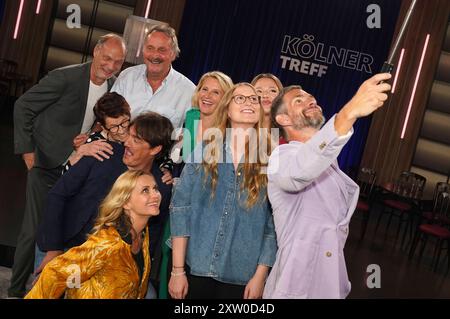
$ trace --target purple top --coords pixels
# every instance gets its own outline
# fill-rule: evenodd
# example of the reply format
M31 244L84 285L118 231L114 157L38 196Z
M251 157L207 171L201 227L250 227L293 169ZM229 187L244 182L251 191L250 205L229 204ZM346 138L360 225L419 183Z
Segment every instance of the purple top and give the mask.
M339 137L334 127L334 116L306 143L294 141L276 148L270 157L268 171L268 195L272 206L278 246L276 261L267 280L263 298L345 298L350 291L350 283L348 279L343 250L348 233L348 225L357 203L359 188L352 180L339 169L336 159L342 148L351 137L353 130L346 135Z

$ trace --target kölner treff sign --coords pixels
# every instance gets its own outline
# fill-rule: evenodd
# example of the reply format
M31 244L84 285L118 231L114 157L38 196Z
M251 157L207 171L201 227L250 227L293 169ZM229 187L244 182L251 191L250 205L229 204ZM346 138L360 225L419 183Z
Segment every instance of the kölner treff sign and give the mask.
M315 36L306 34L302 38L288 35L285 34L280 56L281 62L281 68L287 70L318 77L324 76L330 66L336 66L367 73L372 75L372 64L374 60L372 55L365 53L343 48L339 48L319 42L315 42Z

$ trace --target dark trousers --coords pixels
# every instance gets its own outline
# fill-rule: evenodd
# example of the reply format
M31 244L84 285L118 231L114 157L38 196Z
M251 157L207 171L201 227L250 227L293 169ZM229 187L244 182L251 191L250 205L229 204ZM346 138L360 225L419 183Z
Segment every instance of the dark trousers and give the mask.
M187 277L189 286L188 287L188 293L185 299L243 299L244 296L245 286L225 283L216 280L209 277L202 277L198 276L188 275Z
M21 230L18 238L14 258L10 287L8 291L8 297L24 297L26 290L26 284L30 275L33 271L35 250L35 236L44 210L48 192L53 186L61 175L61 168L49 169L45 169L33 167L28 173L26 188L26 202L24 215Z

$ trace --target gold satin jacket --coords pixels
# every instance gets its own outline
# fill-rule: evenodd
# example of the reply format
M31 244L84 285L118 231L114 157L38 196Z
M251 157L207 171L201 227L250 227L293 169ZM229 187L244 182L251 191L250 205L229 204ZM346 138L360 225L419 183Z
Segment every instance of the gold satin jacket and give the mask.
M149 239L148 228L146 230L142 248L144 260L143 276L139 283L139 272L131 251L131 246L125 242L114 227L99 230L95 235L91 235L85 243L77 247L72 248L62 255L58 256L46 265L37 282L24 299L43 299L60 298L64 292L67 299L122 299L145 298L150 270Z

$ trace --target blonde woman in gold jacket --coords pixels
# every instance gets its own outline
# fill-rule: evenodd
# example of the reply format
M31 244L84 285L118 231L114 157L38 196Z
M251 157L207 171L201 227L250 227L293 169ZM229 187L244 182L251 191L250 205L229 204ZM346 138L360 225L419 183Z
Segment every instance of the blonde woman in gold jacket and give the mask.
M100 206L100 212L92 233L86 242L80 246L71 249L51 261L45 267L34 286L25 298L29 299L46 298L59 298L65 294L65 298L71 299L90 298L112 299L119 298L144 298L147 291L148 276L150 271L149 238L147 224L149 217L158 215L161 198L156 182L152 175L139 171L127 171L119 177Z

